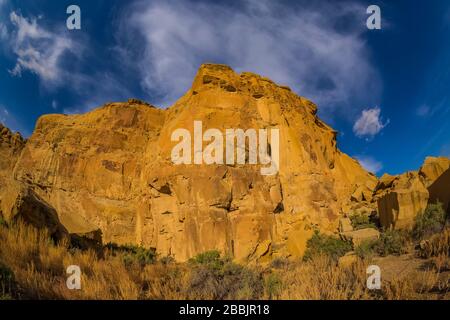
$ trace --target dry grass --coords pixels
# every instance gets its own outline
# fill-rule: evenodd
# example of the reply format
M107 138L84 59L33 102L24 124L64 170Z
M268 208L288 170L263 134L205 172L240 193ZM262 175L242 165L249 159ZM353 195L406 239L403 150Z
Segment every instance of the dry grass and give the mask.
M428 239L424 240L420 243L420 248L419 253L422 258L426 258L435 257L442 255L448 255L450 251L450 228L446 228L443 232L435 234Z
M270 266L240 266L224 259L205 264L155 262L154 264L124 263L124 254L106 249L101 255L94 251L83 251L70 249L68 243L54 244L45 232L39 232L33 228L22 224L11 227L0 227L0 264L8 267L14 275L14 291L7 294L0 291L0 298L35 299L167 299L175 300L188 299L380 299L394 299L441 298L448 290L448 276L442 277L442 271L448 264L448 254L441 254L433 258L431 266L426 270L414 272L403 278L399 278L389 282L383 281L381 290L367 290L366 285L366 268L369 262L361 259L351 266L345 268L339 267L333 259L323 255L315 256L307 261L288 261ZM70 265L79 265L82 271L82 290L68 290L66 286L66 268Z

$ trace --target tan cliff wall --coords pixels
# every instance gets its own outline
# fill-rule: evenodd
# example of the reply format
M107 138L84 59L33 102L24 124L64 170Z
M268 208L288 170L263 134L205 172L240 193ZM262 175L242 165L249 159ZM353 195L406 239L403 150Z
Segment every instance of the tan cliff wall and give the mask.
M231 68L221 65L203 65L194 80L192 88L170 108L162 110L135 100L124 103L112 103L82 115L47 115L40 118L32 135L26 144L15 166L14 177L19 183L28 185L57 212L59 220L70 233L82 233L101 228L104 242L133 243L156 248L160 256L170 255L181 261L206 250L217 249L240 260L250 260L268 256L301 256L314 227L330 233L336 231L340 215L352 209L352 196L357 190L371 194L378 180L362 168L357 161L342 153L336 148L336 132L317 117L317 107L311 102L293 93L289 88L277 85L268 79L249 73L236 74ZM176 142L171 142L171 134L175 129L184 128L192 132L194 121L202 121L204 129L217 128L223 132L228 128L254 129L275 128L280 129L280 165L278 174L273 176L261 176L260 165L174 165L171 160L171 151Z
M428 204L439 202L443 203L444 210L448 210L448 204L450 201L450 184L449 175L450 159L443 157L427 157L418 171L412 171L396 176L384 175L380 180L375 190L375 200L377 198L378 210L381 226L386 229L390 228L399 229L411 229L414 224L414 220L417 215L425 210Z

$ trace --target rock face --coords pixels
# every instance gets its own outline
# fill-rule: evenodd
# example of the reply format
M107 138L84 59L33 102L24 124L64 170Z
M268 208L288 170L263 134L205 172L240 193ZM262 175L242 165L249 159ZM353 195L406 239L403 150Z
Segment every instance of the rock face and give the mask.
M166 111L135 99L122 103L110 103L83 115L45 115L38 120L33 134L27 141L0 125L0 215L10 221L22 219L38 227L46 227L55 238L61 238L70 233L83 246L103 243L134 244L155 248L158 254L183 261L201 252L216 249L239 260L254 261L286 256L301 257L305 251L307 241L317 228L326 233L333 233L339 230L355 243L378 238L379 232L373 229L353 230L348 216L355 213L374 214L377 206L382 227L409 228L417 214L431 201L439 200L449 209L449 175L450 160L446 158L427 158L420 170L397 176L384 175L380 180L365 171L357 162L336 148L336 132L317 117L317 108L312 102L295 94L288 88L251 73L236 74L229 66L208 64L201 66L190 90ZM278 129L280 158L276 175L261 175L261 164L174 164L171 155L178 141L172 141L172 132L182 128L193 134L195 121L201 121L203 132L213 128L223 133L228 129ZM250 157L248 145L245 151L246 160ZM209 143L199 142L204 150Z
M101 230L103 242L132 243L155 248L161 256L170 255L181 262L205 250L217 249L240 260L256 260L274 256L301 256L315 227L331 233L338 229L339 219L355 202L370 200L378 180L362 168L357 161L342 153L336 148L336 132L317 117L317 108L312 102L295 94L288 88L251 73L238 74L225 65L203 65L199 70L191 89L177 102L166 110L156 108L135 99L124 103L111 103L83 115L45 115L38 120L34 132L25 145L17 149L20 156L0 165L10 168L13 163L13 180L20 185L30 187L34 197L55 210L61 223L70 233L83 234ZM192 132L194 121L202 121L204 131L213 127L224 133L227 128L254 129L279 128L280 140L280 160L278 174L271 176L261 176L260 165L194 165L173 165L170 152L177 143L170 140L172 133L180 127Z
M44 200L36 194L33 187L27 183L13 180L11 174L22 151L25 145L23 138L17 133L13 134L10 130L0 124L0 216L8 222L12 222L20 220L41 229L47 229L49 233L54 239L59 240L69 235L67 230L60 222L56 210Z
M450 165L450 159L443 157L427 157L419 170L419 174L422 178L424 184L427 188L439 178L445 171L449 169Z
M1 153L0 162L0 174L2 177L9 176L9 172L13 169L16 162L25 144L25 141L19 133L13 133L7 128L0 123L0 155Z
M415 216L424 210L429 203L443 202L445 210L448 210L450 199L450 182L449 175L450 159L442 157L438 158L432 157L427 157L418 172L410 172L397 176L385 175L381 177L375 190L374 198L377 199L379 217L381 225L385 228L406 229L410 229L413 225Z
M412 224L416 215L424 210L428 204L429 194L416 172L408 172L398 177L393 183L390 189L378 201L378 211L381 225L386 228L404 229L412 227Z
M437 178L428 188L430 196L430 203L442 202L445 211L450 214L450 169L447 169L444 173Z
M12 207L6 208L5 201L5 198L9 192L10 194L13 187L13 181L11 175L18 158L25 144L23 138L18 134L14 134L0 123L0 218L6 218L5 215L10 213Z

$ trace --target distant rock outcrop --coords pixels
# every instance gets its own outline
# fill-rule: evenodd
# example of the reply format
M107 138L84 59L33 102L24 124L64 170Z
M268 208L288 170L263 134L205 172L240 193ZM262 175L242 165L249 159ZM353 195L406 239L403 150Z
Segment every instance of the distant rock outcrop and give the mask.
M385 228L406 229L412 228L416 215L424 210L429 203L443 202L445 210L447 209L450 198L450 182L447 171L450 165L450 159L443 157L438 158L432 157L427 157L418 172L408 172L398 176L394 176L384 175L380 180L375 191L375 197L378 202L378 211L381 225Z

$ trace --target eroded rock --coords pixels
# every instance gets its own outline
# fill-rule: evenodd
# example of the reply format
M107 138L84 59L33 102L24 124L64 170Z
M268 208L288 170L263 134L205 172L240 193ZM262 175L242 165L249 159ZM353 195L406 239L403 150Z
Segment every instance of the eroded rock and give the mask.
M362 168L357 161L338 150L336 146L336 132L317 117L317 108L312 102L267 79L251 73L236 74L229 66L208 64L201 66L190 90L166 111L135 99L122 103L110 103L83 115L47 115L40 118L33 133L14 164L14 179L19 183L31 186L36 196L56 210L59 220L71 234L84 234L100 229L104 242L133 243L154 248L163 256L170 256L182 261L204 251L215 249L239 259L259 259L275 254L279 256L302 256L313 226L325 232L335 232L345 207L351 206L351 194L369 200L377 179ZM280 160L278 173L273 176L261 176L260 165L173 165L170 152L176 143L171 141L171 133L180 127L193 132L193 121L202 121L204 128L214 128L223 132L228 128L278 128L280 133Z

